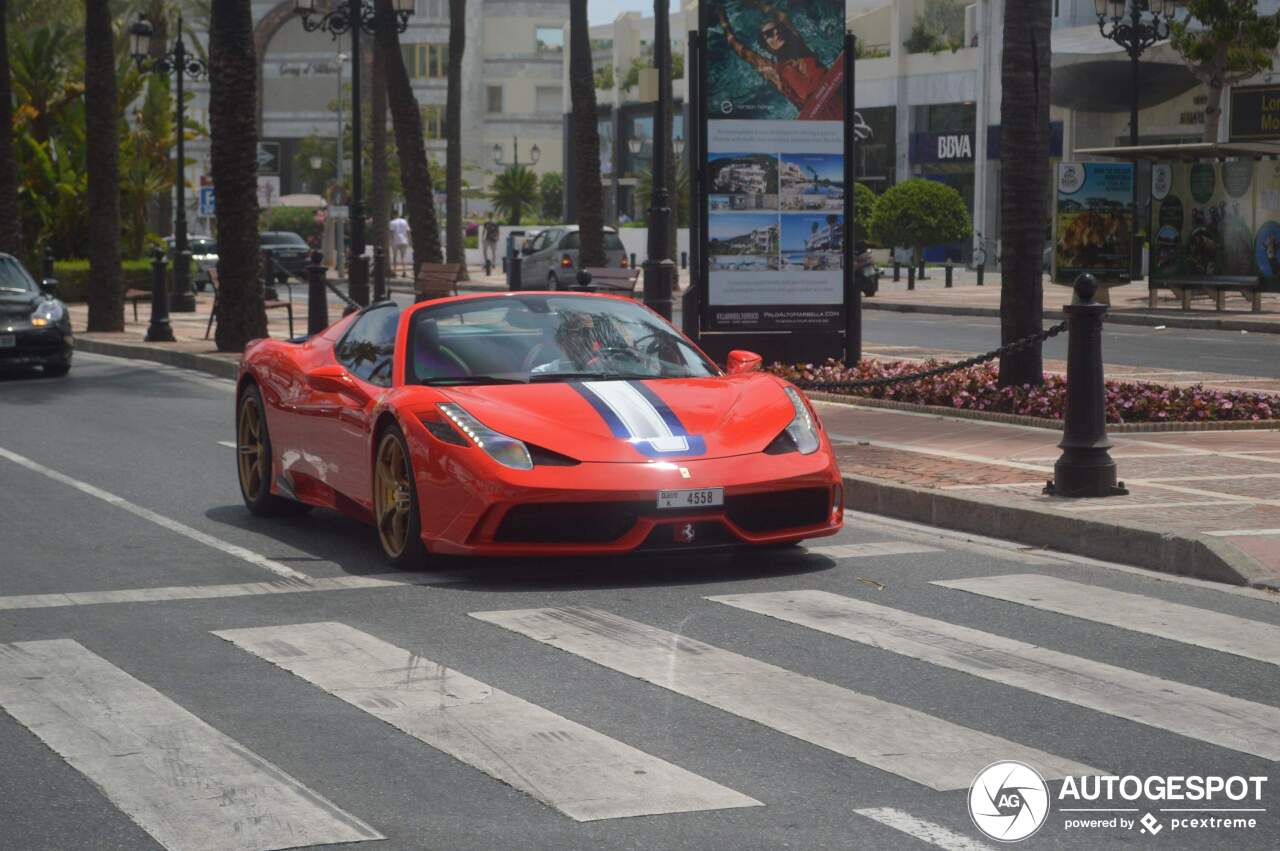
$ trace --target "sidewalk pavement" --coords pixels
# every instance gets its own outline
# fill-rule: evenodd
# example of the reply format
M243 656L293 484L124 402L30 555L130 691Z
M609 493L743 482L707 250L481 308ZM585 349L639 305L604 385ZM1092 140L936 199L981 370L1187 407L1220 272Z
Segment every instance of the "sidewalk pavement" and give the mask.
M1203 298L1193 300L1193 310L1181 311L1180 300L1167 290L1160 290L1156 309L1148 308L1148 288L1144 280L1107 289L1112 303L1107 315L1107 323L1180 328L1230 330L1243 330L1255 333L1280 333L1280 293L1263 293L1261 313L1253 313L1249 302L1236 293L1227 294L1224 312L1215 311L1210 300ZM928 280L917 281L915 290L908 292L905 268L900 281L894 283L890 269L885 269L877 296L862 299L863 309L954 315L999 316L1001 278L999 274L986 273L983 287L976 286L976 272L956 267L953 272L953 288L945 288L943 269L928 267ZM1046 280L1044 284L1044 315L1048 318L1062 318L1061 306L1071 301L1071 291L1067 286L1051 284Z
M1057 430L828 402L817 403L845 474L847 507L1161 571L1280 590L1280 430L1210 431L1114 435L1112 455L1131 495L1093 500L1069 500L1040 494L1058 456ZM230 378L236 377L239 355L217 352L213 339L203 340L213 297L199 294L196 312L170 314L176 343L145 343L150 305L140 304L137 323L127 305L125 331L114 333L85 333L87 306L70 304L78 350L160 362ZM290 335L284 310L269 311L269 334L282 338ZM463 291L505 290L505 281L494 275L467 283ZM306 332L306 297L295 290L295 334ZM1222 385L1269 389L1244 378L1219 375ZM1142 375L1135 368L1108 366L1108 378L1133 370L1133 376L1171 380L1165 375ZM330 304L331 320L340 315L342 305ZM897 351L876 354L902 358Z

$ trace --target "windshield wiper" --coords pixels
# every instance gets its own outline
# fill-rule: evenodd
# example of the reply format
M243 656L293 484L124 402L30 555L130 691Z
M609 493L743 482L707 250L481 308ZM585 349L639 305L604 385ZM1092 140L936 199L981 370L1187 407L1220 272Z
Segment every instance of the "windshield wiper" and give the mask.
M470 385L507 384L525 384L524 380L520 379L482 375L473 375L469 376L445 376L422 379L419 384L427 386Z
M560 381L601 381L624 380L645 380L662 377L648 374L585 372L550 372L548 373L532 373L529 377L529 383Z

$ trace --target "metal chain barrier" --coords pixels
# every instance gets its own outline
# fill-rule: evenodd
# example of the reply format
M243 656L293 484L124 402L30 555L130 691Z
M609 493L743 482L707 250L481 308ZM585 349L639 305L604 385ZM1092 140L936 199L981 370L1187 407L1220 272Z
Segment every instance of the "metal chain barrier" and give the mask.
M887 386L921 380L968 368L1030 347L1057 335L1067 328L1067 322L1063 321L1039 332L1033 333L987 353L920 372L879 378L834 382L794 380L794 384L801 389L822 391L858 389Z

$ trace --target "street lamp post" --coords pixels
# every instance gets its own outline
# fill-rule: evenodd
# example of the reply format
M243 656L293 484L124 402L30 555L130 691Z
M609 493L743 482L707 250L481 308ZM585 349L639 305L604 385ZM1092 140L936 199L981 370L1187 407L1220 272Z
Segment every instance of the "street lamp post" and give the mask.
M659 94L654 106L652 171L647 236L647 256L643 264L645 304L669 321L672 317L672 295L675 266L671 258L669 227L671 212L666 179L667 162L666 151L670 133L667 118L670 95L670 49L668 0L655 0L654 63L657 67Z
M361 151L361 69L359 37L362 30L369 35L375 34L378 20L373 0L346 0L326 10L317 7L317 0L295 0L295 10L307 32L326 31L335 39L346 33L351 33L352 82L352 193L349 209L351 235L348 259L349 292L353 300L360 304L369 304L368 267L365 252L364 214ZM414 0L391 0L398 34L403 33L414 10ZM386 281L378 281L375 287L381 292L386 292Z
M176 312L195 312L195 294L190 282L190 269L191 255L188 249L185 192L185 114L184 77L188 76L195 80L205 76L207 68L203 60L188 53L182 35L182 17L177 18L177 36L172 50L158 57L150 57L150 45L153 34L152 24L142 16L129 28L133 40L133 59L139 71L167 77L173 73L176 86L176 197L174 231L175 242L174 253L172 310Z
M512 163L506 163L503 159L503 149L501 143L495 143L492 150L494 164L498 167L503 168L511 166L519 169L520 165L518 150L519 148L519 142L518 137L513 136L513 159ZM538 145L534 143L529 150L530 164L535 166L540 158L541 151Z

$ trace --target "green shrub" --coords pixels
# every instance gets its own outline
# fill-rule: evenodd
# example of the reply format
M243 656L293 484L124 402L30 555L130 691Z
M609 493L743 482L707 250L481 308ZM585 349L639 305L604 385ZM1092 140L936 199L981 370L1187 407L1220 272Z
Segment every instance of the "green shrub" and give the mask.
M912 246L916 259L921 258L924 246L955 241L971 235L971 225L967 208L960 194L953 188L932 180L916 178L899 183L885 191L877 201L870 222L871 236L882 246Z
M315 222L315 208L285 207L272 207L261 212L260 219L262 231L286 231L296 233L309 240L313 236L318 239L322 237L323 226Z
M90 277L88 260L55 261L54 276L58 281L57 296L64 302L82 302L86 300ZM152 276L151 264L149 260L127 260L122 262L122 285L125 290L138 289L150 291Z
M862 183L855 183L855 211L853 235L855 241L864 239L871 247L880 247L870 238L871 228L871 221L877 201L877 196L869 187Z
M468 249L479 249L479 235L473 235L471 236L464 236L464 247Z

